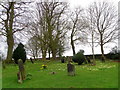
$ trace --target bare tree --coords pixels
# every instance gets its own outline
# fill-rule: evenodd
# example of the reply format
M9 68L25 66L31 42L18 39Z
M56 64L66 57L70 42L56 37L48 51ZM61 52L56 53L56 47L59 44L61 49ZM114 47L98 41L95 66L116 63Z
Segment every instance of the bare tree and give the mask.
M22 31L26 26L23 22L24 19L23 18L21 23L20 21L21 17L25 11L26 11L25 6L24 7L24 9L22 5L26 5L25 4L25 2L21 2L20 0L20 2L10 1L9 0L5 2L1 2L0 4L1 8L0 15L0 22L1 20L0 24L1 28L0 35L2 35L6 37L7 41L8 48L6 62L10 63L9 62L11 61L12 57L13 48L14 44L14 34L19 31Z
M28 41L26 45L26 50L27 48L28 55L34 58L34 60L40 56L39 54L40 52L40 46L38 42L38 38L37 40L36 36L32 36L34 37L31 37Z
M70 22L69 26L71 31L71 37L70 35L71 39L71 44L73 52L73 55L75 55L75 42L79 40L80 41L82 42L86 40L86 38L85 31L84 31L88 26L84 17L83 10L83 8L82 10L79 6L79 8L76 8L72 13L71 17L70 18Z
M93 10L90 6L86 11L87 11L87 12L86 16L87 14L86 18L89 25L87 33L88 37L88 43L91 47L92 49L93 59L95 64L95 60L94 49L95 43L97 43L96 40L97 40L96 35L97 37L96 33L97 35L94 24L93 19L94 16L92 16Z
M99 44L101 48L102 58L103 61L105 61L104 50L104 45L115 40L117 36L117 33L115 33L119 30L116 28L117 22L117 15L115 7L113 5L106 2L98 2L100 3L94 2L91 6L90 4L90 9L92 10L91 17L92 15L93 25L94 26L96 31L97 31L97 36L99 36L98 39Z
M43 60L44 58L45 60L46 56L48 50L49 56L49 58L51 53L53 55L51 56L55 59L57 54L59 50L57 49L61 49L58 47L62 46L61 40L62 41L63 41L65 37L66 32L65 27L65 21L63 17L62 17L64 14L67 7L67 4L63 2L57 2L55 1L51 2L47 1L49 2L37 2L36 5L36 10L34 15L33 16L35 20L37 28L35 27L34 27L37 33L36 36L38 40L38 42L41 48Z
M10 6L6 7L5 6L1 4L1 6L2 6L6 9L6 13L7 17L5 20L2 18L1 18L4 24L4 32L2 32L2 35L6 36L7 38L8 49L7 56L7 60L11 60L12 56L12 53L14 42L12 28L13 30L13 25L14 11L14 6L15 2L10 2L8 5Z

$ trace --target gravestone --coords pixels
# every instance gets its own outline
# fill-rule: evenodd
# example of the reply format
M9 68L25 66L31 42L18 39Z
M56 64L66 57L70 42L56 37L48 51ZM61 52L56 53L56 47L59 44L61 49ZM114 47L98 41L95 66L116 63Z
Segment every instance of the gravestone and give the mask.
M30 60L34 65L34 63L32 59L31 57Z
M67 67L68 75L71 76L75 76L75 66L69 62L68 61Z
M18 61L19 72L17 74L19 84L20 82L21 84L24 79L25 81L25 69L23 63L23 62L20 58Z
M22 79L21 74L20 72L17 73L18 83L22 83Z

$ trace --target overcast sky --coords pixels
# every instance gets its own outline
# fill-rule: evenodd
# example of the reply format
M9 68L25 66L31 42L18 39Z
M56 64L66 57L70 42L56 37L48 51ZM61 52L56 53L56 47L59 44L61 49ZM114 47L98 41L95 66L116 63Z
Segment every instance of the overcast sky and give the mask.
M87 6L95 1L96 2L103 2L101 1L111 2L117 6L115 7L118 7L118 3L120 0L68 0L66 1L70 2L71 7L75 7L80 5L80 6L84 7L88 7Z
M99 1L105 1L113 3L116 7L117 8L118 8L118 4L119 0L67 0L68 3L69 1L71 9L76 8L74 7L80 6L84 8L87 8L89 5L90 4L94 2L95 1L99 2L97 1L101 2ZM81 49L83 49L85 52L85 54L92 54L92 51L90 46L88 45L84 45L80 44L76 46L76 52L77 52ZM104 52L106 53L110 52L111 48L117 45L116 43L108 43L110 44L106 44L104 47ZM6 48L6 44L3 44L1 41L3 40L0 40L0 49L3 53L4 52ZM72 49L69 50L64 53L65 56L69 56L74 55L72 53ZM95 54L101 54L101 51L99 46L97 47L95 47Z
M92 3L95 1L97 2L101 2L104 1L109 2L115 5L118 10L118 3L120 0L69 0L67 1L71 3L70 4L71 8L76 8L74 7L80 6L84 8L86 8ZM76 52L77 52L81 49L83 49L85 52L85 54L92 54L92 51L90 46L88 45L80 45L80 44L76 46ZM118 46L118 43L108 43L110 44L106 44L104 47L104 50L105 54L110 52L111 48L115 46ZM95 47L95 54L101 54L101 50L99 46L97 47ZM69 56L72 55L72 49L70 49L70 50L65 52L65 56ZM118 40L115 41L118 42Z

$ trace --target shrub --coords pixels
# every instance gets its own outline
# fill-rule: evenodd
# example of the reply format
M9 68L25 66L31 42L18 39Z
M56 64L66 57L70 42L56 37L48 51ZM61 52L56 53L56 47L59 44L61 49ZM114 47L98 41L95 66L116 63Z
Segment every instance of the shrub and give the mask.
M120 51L116 45L115 48L114 46L108 54L107 53L107 58L114 60L119 60L120 58Z
M24 48L24 46L21 42L15 50L14 50L13 54L13 58L16 64L18 64L18 60L21 59L23 62L23 64L26 60L26 52Z
M72 59L73 61L78 63L78 65L80 65L85 61L85 57L83 53L84 53L82 50L80 51L72 57ZM82 52L81 53L81 51L82 51Z
M26 76L26 80L31 80L32 78L32 76L29 72Z
M114 53L111 52L107 54L107 58L110 59L115 60L119 60L120 58L120 52Z
M120 58L120 53L115 53L117 54L112 53L108 53L107 56L107 58L114 60L119 60Z

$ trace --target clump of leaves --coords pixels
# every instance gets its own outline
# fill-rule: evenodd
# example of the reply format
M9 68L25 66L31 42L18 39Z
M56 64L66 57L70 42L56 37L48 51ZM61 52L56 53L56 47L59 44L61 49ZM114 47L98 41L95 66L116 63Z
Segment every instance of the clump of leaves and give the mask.
M32 78L32 76L29 72L26 76L26 80L31 80Z

